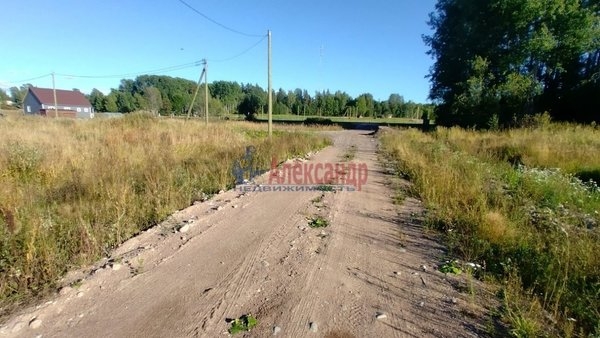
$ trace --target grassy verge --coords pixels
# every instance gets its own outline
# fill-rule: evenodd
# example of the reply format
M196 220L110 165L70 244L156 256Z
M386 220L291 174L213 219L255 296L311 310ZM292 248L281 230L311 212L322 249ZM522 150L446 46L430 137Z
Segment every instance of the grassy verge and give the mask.
M255 163L267 170L273 155L282 158L303 154L311 150L325 146L328 141L321 137L303 132L276 132L271 142L254 125L236 122L213 124L205 127L202 121L188 121L172 119L157 119L135 114L119 119L81 121L34 118L5 118L0 121L0 316L17 304L53 289L57 280L69 269L94 261L127 239L162 220L175 211L186 207L205 196L233 186L232 164L244 155L246 147L252 144L256 149Z
M503 287L501 296L504 300L503 316L512 327L511 333L517 337L553 336L582 337L600 333L600 261L595 257L600 250L600 193L598 186L600 159L594 155L600 153L600 131L594 128L570 125L549 124L539 128L515 130L507 132L477 132L458 129L441 129L428 135L415 130L386 132L382 137L382 150L397 163L399 171L413 182L413 193L421 197L429 209L428 224L444 233L453 256L483 265L486 271L484 276L500 282Z

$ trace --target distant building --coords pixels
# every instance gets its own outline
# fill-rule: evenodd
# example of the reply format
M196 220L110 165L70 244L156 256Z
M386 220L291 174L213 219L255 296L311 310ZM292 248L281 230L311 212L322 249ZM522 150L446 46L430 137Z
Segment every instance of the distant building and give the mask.
M87 118L94 118L94 113L93 108L88 99L79 91L62 90L56 89L56 102L58 117ZM44 88L30 87L25 97L23 105L23 110L26 115L39 115L51 117L56 117L54 93L54 89Z

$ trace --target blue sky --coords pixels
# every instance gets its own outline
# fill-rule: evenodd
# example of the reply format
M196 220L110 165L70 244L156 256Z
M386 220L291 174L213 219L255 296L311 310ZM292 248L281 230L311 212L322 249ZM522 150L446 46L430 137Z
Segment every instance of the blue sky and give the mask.
M0 25L5 37L0 60L0 89L22 84L14 82L56 72L56 88L68 89L77 88L87 93L94 87L106 92L117 87L122 76L110 78L88 78L70 77L62 74L99 76L132 74L129 78L134 78L136 74L177 65L192 64L190 68L158 73L197 80L202 68L191 63L204 58L208 59L208 81L223 80L257 84L267 89L267 41L234 33L206 20L177 0L106 0L102 1L80 0L20 0L3 3L0 13ZM267 0L231 1L215 0L184 0L189 4L214 20L243 33L264 36L269 28L272 32L272 50L273 88L291 90L298 88L307 89L312 95L316 90L344 91L355 97L363 93L372 93L377 100L387 99L391 93L402 94L407 101L426 102L430 84L425 77L433 63L420 35L431 33L426 22L436 0L311 0L301 1ZM35 86L52 87L51 76L29 81Z

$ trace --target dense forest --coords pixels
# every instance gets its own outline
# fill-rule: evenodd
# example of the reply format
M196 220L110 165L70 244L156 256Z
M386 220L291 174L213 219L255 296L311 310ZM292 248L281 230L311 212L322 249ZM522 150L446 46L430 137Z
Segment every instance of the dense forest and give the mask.
M430 49L429 53L435 61L430 73L432 86L430 97L436 105L436 123L444 125L457 125L486 128L514 126L534 114L548 112L554 119L583 122L600 121L600 14L600 0L493 0L483 1L461 0L438 0L435 12L431 14L429 24L434 33L423 38Z
M273 113L312 116L383 117L398 117L421 118L424 113L430 115L433 111L433 105L408 102L399 94L391 94L388 100L381 101L375 100L371 94L366 93L354 98L344 92L338 91L332 94L328 91L316 92L313 96L303 89L287 90L280 89L273 92ZM117 89L112 89L108 96L94 88L87 97L97 112L118 112L127 113L139 110L144 110L163 115L186 115L198 83L186 79L154 75L142 75L133 80L124 78ZM267 112L267 91L260 86L227 81L216 81L209 84L209 115L214 116L225 116L229 114L242 114L251 119L258 114ZM194 103L193 114L197 116L204 116L204 89L202 84L199 93ZM10 95L15 103L19 105L29 85L10 88Z

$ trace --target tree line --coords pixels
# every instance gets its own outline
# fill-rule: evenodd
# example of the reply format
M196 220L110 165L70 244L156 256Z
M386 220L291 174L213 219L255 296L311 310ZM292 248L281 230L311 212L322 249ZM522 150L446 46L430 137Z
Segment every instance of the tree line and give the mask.
M430 48L429 53L435 61L430 73L431 85L430 98L435 104L436 123L444 125L456 125L487 128L506 127L518 125L532 115L547 112L555 119L583 122L600 121L600 35L600 0L491 0L483 1L461 0L438 0L435 11L430 14L429 24L435 33L424 37L424 41Z
M279 89L273 92L273 113L312 116L385 117L408 117L419 118L424 114L432 114L433 106L429 104L423 104L407 101L399 94L391 94L388 100L381 101L375 100L371 94L366 93L354 98L342 91L331 92L327 91L317 92L312 96L307 90L299 89L292 90ZM94 88L88 97L96 111L103 112L107 111L127 113L138 110L148 110L160 115L186 115L190 106L197 84L190 80L166 76L152 75L143 75L133 79L122 79L118 88L106 95ZM250 118L267 111L267 91L258 85L240 83L229 81L216 81L208 84L209 96L208 108L211 115L221 116L229 114L242 114ZM205 100L203 84L191 110L196 115L204 115Z
M320 116L327 117L336 116L381 118L390 117L420 118L424 115L432 116L434 105L407 101L399 94L391 94L387 100L378 101L374 99L372 94L366 93L354 98L345 92L339 91L332 93L328 91L315 92L312 96L307 90L298 88L294 90L279 89L273 92L273 113L281 115L288 114L307 116ZM186 115L197 87L197 82L181 78L158 75L144 75L131 79L121 79L119 86L106 95L97 89L93 89L87 97L96 112L117 112L126 113L142 110L149 111L157 115ZM209 96L208 100L209 114L213 116L225 116L229 114L242 114L252 120L258 114L267 113L267 91L258 85L240 83L229 81L216 81L208 84ZM13 101L16 107L20 107L30 84L25 84L19 87L11 87L7 93L0 90L4 97ZM205 107L204 88L202 84L200 90L193 104L192 111L195 116L203 116Z

